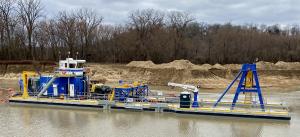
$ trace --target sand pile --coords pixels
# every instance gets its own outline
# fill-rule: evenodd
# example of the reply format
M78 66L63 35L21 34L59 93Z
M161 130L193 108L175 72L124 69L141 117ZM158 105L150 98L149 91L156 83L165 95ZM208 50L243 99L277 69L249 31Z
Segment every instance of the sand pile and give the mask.
M270 62L260 61L256 63L256 65L258 69L262 69L267 70L265 69L269 70L272 70L277 68L275 64Z
M216 64L212 66L212 69L218 69L222 70L227 69L225 67L219 64Z
M154 66L157 68L161 68L163 69L168 68L183 69L190 69L194 67L195 65L188 60L175 60L169 63L165 63L158 65Z
M125 66L132 67L148 68L151 68L156 65L151 61L131 61L130 63Z
M223 65L225 68L233 70L237 70L241 69L242 65L240 64L227 64Z
M108 65L94 64L90 64L88 67L90 68L90 71L89 75L91 76L91 80L101 81L99 82L104 83L107 81L111 81L109 82L116 81L117 81L121 79L121 76L124 70L117 65Z
M9 97L6 91L4 91L0 90L0 104L7 103L9 98Z
M91 80L96 80L100 81L104 83L116 83L120 80L129 81L143 81L149 84L156 85L166 85L170 81L179 83L200 84L202 88L225 88L233 79L237 73L241 68L242 64L232 64L222 65L218 64L212 65L208 64L196 65L187 60L175 60L169 63L159 64L155 64L151 61L133 61L126 65L122 64L108 64L88 63L87 65L90 69ZM293 84L297 86L296 82L300 82L300 62L291 63L293 62L284 62L280 61L275 64L268 62L261 61L257 63L258 70L262 80L262 86L267 86L269 85L274 86L287 85L294 82L289 82L288 80L297 81ZM0 76L3 81L0 81L0 84L9 85L5 88L11 87L10 82L2 84L12 78L19 78L21 71L15 73L14 69L9 69L6 72L1 74ZM285 78L289 80L278 79L281 77ZM17 85L17 82L14 83ZM46 72L42 72L43 74Z
M291 70L300 69L300 63L298 62L289 62L279 61L276 63L274 64L281 69L286 69Z
M276 66L285 67L288 65L290 65L290 62L288 63L289 62L279 61L276 63L275 64Z
M148 68L165 69L171 68L176 69L190 69L196 66L198 66L192 63L188 60L175 60L173 61L168 63L158 64L157 65L155 64L151 61L131 61L129 64L125 65L129 67L144 68Z
M4 74L3 78L13 79L17 79L22 75L18 73L7 73L5 74Z
M194 65L193 68L195 70L208 70L212 68L212 65L208 64L204 64L200 65Z
M0 89L0 104L7 103L9 102L9 98L14 94L16 93L11 89Z

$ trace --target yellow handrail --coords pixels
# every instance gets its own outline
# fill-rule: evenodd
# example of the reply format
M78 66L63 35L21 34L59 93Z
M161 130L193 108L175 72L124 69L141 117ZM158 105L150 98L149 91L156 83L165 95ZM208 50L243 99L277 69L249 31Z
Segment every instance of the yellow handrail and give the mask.
M110 98L109 101L113 101L115 94L115 90L113 90L111 96L110 94Z

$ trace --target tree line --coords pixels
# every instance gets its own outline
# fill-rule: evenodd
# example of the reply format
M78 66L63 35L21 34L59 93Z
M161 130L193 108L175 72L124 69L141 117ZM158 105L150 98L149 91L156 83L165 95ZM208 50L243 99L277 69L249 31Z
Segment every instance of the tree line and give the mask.
M129 13L127 22L120 25L112 25L103 23L104 18L93 10L87 9L80 9L69 11L61 11L54 17L48 19L40 0L0 0L0 60L49 60L56 61L60 58L64 58L68 56L82 58L92 62L125 63L135 60L151 60L156 63L161 63L168 62L179 59L186 59L198 64L203 63L208 63L212 64L217 63L225 64L230 63L251 63L256 59L273 62L282 61L300 61L300 27L297 25L291 25L284 27L277 25L252 24L234 25L230 23L218 24L210 24L203 22L199 22L190 14L186 12L174 11L165 12L153 9L148 9L136 10Z

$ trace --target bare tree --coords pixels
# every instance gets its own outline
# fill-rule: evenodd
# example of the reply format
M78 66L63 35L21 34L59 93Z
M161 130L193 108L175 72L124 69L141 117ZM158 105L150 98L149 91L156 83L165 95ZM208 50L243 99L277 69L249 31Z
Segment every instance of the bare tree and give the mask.
M259 25L255 24L237 25L228 23L222 24L216 24L198 23L189 13L176 11L167 12L151 9L137 10L130 13L128 17L129 22L124 25L112 25L102 24L103 18L93 10L83 9L59 12L56 18L40 18L42 13L42 9L38 0L18 0L18 2L11 0L0 0L0 60L4 60L34 59L57 60L60 56L59 51L62 57L66 56L67 51L71 51L71 57L76 51L80 51L82 57L86 58L90 61L97 62L126 63L133 60L151 60L156 63L160 63L169 62L175 59L187 59L195 63L245 63L252 62L256 57L260 60L275 62L280 60L285 61L300 61L300 48L299 44L300 40L300 30L298 25L288 26L284 29L278 25ZM90 56L94 58L87 58Z
M16 1L10 0L3 0L1 1L0 2L0 15L1 19L0 23L1 29L1 43L2 50L6 52L5 57L6 55L9 60L11 57L10 50L8 49L12 48L12 45L11 34L13 31L15 24L16 26L16 21L15 21L13 16L14 6L14 2Z
M33 49L32 39L33 33L36 27L36 23L39 17L40 18L42 16L42 12L43 8L42 8L39 0L19 0L18 3L18 13L23 25L25 26L27 32L27 36L29 52L31 54L31 58L34 59L35 59L35 57Z
M129 18L130 20L130 24L136 32L137 34L137 53L145 52L148 49L150 49L149 45L146 44L147 42L154 33L157 30L163 27L164 23L164 13L160 11L152 9L147 9L143 10L137 10L130 14ZM146 53L146 54L143 53L138 55L137 56L145 60L149 58L149 54Z
M58 34L58 30L56 20L53 19L49 21L49 27L50 43L50 48L51 48L50 50L52 55L52 59L56 60L59 59L59 50L61 49L57 48L59 44L58 43L60 42L60 38Z
M9 41L11 41L11 26L12 26L14 22L13 21L12 13L14 9L13 5L14 3L14 1L12 0L4 0L0 1L0 8L1 16L3 21L4 27L6 31L7 39Z
M174 56L173 54L174 59L176 59L180 58L179 55L179 51L182 51L183 43L184 34L186 30L188 24L192 22L194 19L191 15L186 12L173 11L168 14L168 21L169 25L173 31L172 33L174 34L173 41L174 39Z
M59 37L63 42L67 47L68 45L68 49L70 52L72 57L75 51L75 46L77 34L77 30L76 26L77 22L76 16L72 13L68 13L65 11L59 13L57 23L57 34Z
M0 14L0 44L1 48L4 42L4 31L5 33L4 25L5 27L4 23L3 16L4 15Z
M39 59L43 60L47 58L48 54L45 49L50 46L51 41L50 43L51 36L51 32L50 28L51 30L50 24L51 26L50 22L46 21L42 21L37 24L37 29L35 33L34 34L35 40L39 49L37 54L36 55Z
M93 34L94 36L96 32L103 19L103 17L101 17L97 16L96 12L91 10L85 9L82 9L78 10L76 15L79 21L78 22L78 28L80 33L81 45L81 56L85 58L87 57L86 53L89 53L91 42L93 41L92 36Z

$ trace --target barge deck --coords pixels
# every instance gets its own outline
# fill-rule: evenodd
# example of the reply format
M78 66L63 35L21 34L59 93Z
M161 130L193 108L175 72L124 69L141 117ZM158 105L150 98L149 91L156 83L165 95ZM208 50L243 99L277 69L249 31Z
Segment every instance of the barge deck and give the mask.
M82 108L86 108L109 109L116 109L137 110L144 111L165 112L181 114L203 115L220 116L234 117L249 118L271 119L284 120L291 120L291 116L289 115L288 110L276 107L268 110L267 106L264 112L257 108L252 109L236 107L232 110L228 107L224 106L216 107L203 106L198 108L180 108L178 103L166 103L144 102L135 102L129 103L104 101L95 100L91 99L81 100L70 99L64 100L66 99L42 98L38 99L34 97L30 97L24 100L22 97L13 97L9 99L9 103L16 105L33 104L51 106L68 106Z

